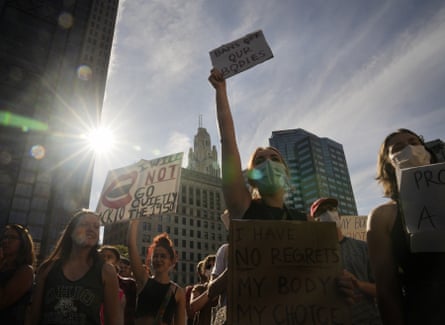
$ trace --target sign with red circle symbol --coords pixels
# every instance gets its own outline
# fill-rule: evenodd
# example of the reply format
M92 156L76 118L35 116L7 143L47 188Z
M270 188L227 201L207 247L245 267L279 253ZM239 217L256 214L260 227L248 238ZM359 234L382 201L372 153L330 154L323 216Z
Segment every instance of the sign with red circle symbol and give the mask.
M107 176L96 211L101 217L102 224L113 223L125 220L152 216L176 211L179 189L179 184L183 154L182 152L167 156L150 160L141 160L135 164L110 171Z

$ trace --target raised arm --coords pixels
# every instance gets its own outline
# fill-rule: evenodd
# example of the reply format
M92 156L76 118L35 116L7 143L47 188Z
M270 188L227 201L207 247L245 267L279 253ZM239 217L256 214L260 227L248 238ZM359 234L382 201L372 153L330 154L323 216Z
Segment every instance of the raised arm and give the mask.
M130 263L137 286L138 292L142 289L146 282L148 278L146 271L143 266L139 255L137 246L136 242L137 238L137 231L139 224L139 220L130 220L127 237L127 242L129 255Z
M120 301L119 300L119 287L117 275L114 267L110 264L104 263L102 270L102 276L104 288L104 315L105 319L104 323L112 325L123 325L124 321L123 314L123 309Z
M397 267L392 252L392 246L390 234L394 221L396 213L395 206L384 205L375 209L369 214L368 219L367 241L371 267L374 273L376 282L377 300L383 324L399 325L404 323L402 309L402 300L400 283L398 277Z
M216 69L212 69L209 77L209 81L216 90L216 99L217 117L221 139L222 155L222 175L223 191L227 207L231 216L242 216L249 206L251 201L251 196L245 184L244 178L242 174L242 169L240 156L236 140L234 124L228 100L227 94L226 83L221 72Z

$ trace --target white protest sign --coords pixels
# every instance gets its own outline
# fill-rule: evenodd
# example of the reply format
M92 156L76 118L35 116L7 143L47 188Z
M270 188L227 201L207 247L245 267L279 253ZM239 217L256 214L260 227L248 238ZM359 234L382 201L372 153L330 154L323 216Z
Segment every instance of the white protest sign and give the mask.
M406 230L410 235L411 247L412 252L429 251L445 251L445 163L441 163L419 167L402 169L400 179L400 200L403 213Z
M225 78L227 78L246 70L273 57L272 51L266 41L263 32L259 30L234 41L223 45L209 52L212 64L216 68L220 70Z
M340 250L335 223L289 221L285 220L276 221L240 220L232 219L230 227L228 304L227 308L228 324L236 325L253 324L258 325L291 324L350 324L350 309L339 291L335 280L342 270Z
M179 184L183 156L183 152L151 160L141 160L135 164L114 170L110 171L107 176L96 211L101 217L102 224L113 223L124 220L151 216L151 215L175 212L178 200Z

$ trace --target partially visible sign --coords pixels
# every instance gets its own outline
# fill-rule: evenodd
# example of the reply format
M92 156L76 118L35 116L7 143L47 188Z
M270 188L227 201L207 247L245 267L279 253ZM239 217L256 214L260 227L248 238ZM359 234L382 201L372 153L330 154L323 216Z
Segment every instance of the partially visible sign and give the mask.
M411 236L411 245L412 251L445 251L445 163L441 163L419 167L402 169L400 179L400 198L406 229Z
M339 293L335 279L341 272L341 257L335 224L329 223L286 221L233 220L231 222L229 249L228 324L236 325L253 324L257 325L290 324L350 324L350 309L345 300Z
M175 212L178 200L179 184L183 154L182 152L151 160L141 160L135 164L114 170L110 171L107 176L96 211L101 217L102 224L113 223L125 220L151 216L157 214L161 214Z
M228 78L236 74L246 70L273 57L272 51L266 41L263 32L259 30L234 41L223 45L209 52L213 67L218 68L223 74L224 78Z
M366 241L366 234L367 216L341 216L340 223L341 221L341 227L343 235L349 237L364 241Z

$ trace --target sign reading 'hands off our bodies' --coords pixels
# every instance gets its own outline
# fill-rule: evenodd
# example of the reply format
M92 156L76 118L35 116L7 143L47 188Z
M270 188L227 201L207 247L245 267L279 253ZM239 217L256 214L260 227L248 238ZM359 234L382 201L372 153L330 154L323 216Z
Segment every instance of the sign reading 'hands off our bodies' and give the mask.
M230 226L229 259L228 324L239 325L249 324L262 325L311 324L350 324L350 311L344 299L340 294L335 280L342 270L341 256L335 223L319 223L313 222L238 220L233 219Z
M259 30L234 41L223 45L209 52L213 67L220 69L225 79L246 70L273 57L272 51L266 41L263 32Z
M402 169L400 177L400 200L403 213L405 226L410 238L411 252L445 252L445 163L440 163L419 167Z
M181 171L183 153L178 153L150 160L141 160L135 164L114 170L110 171L107 176L96 211L101 217L102 224L114 223L119 221L144 217L171 212L175 212L178 200L179 186L179 182Z

